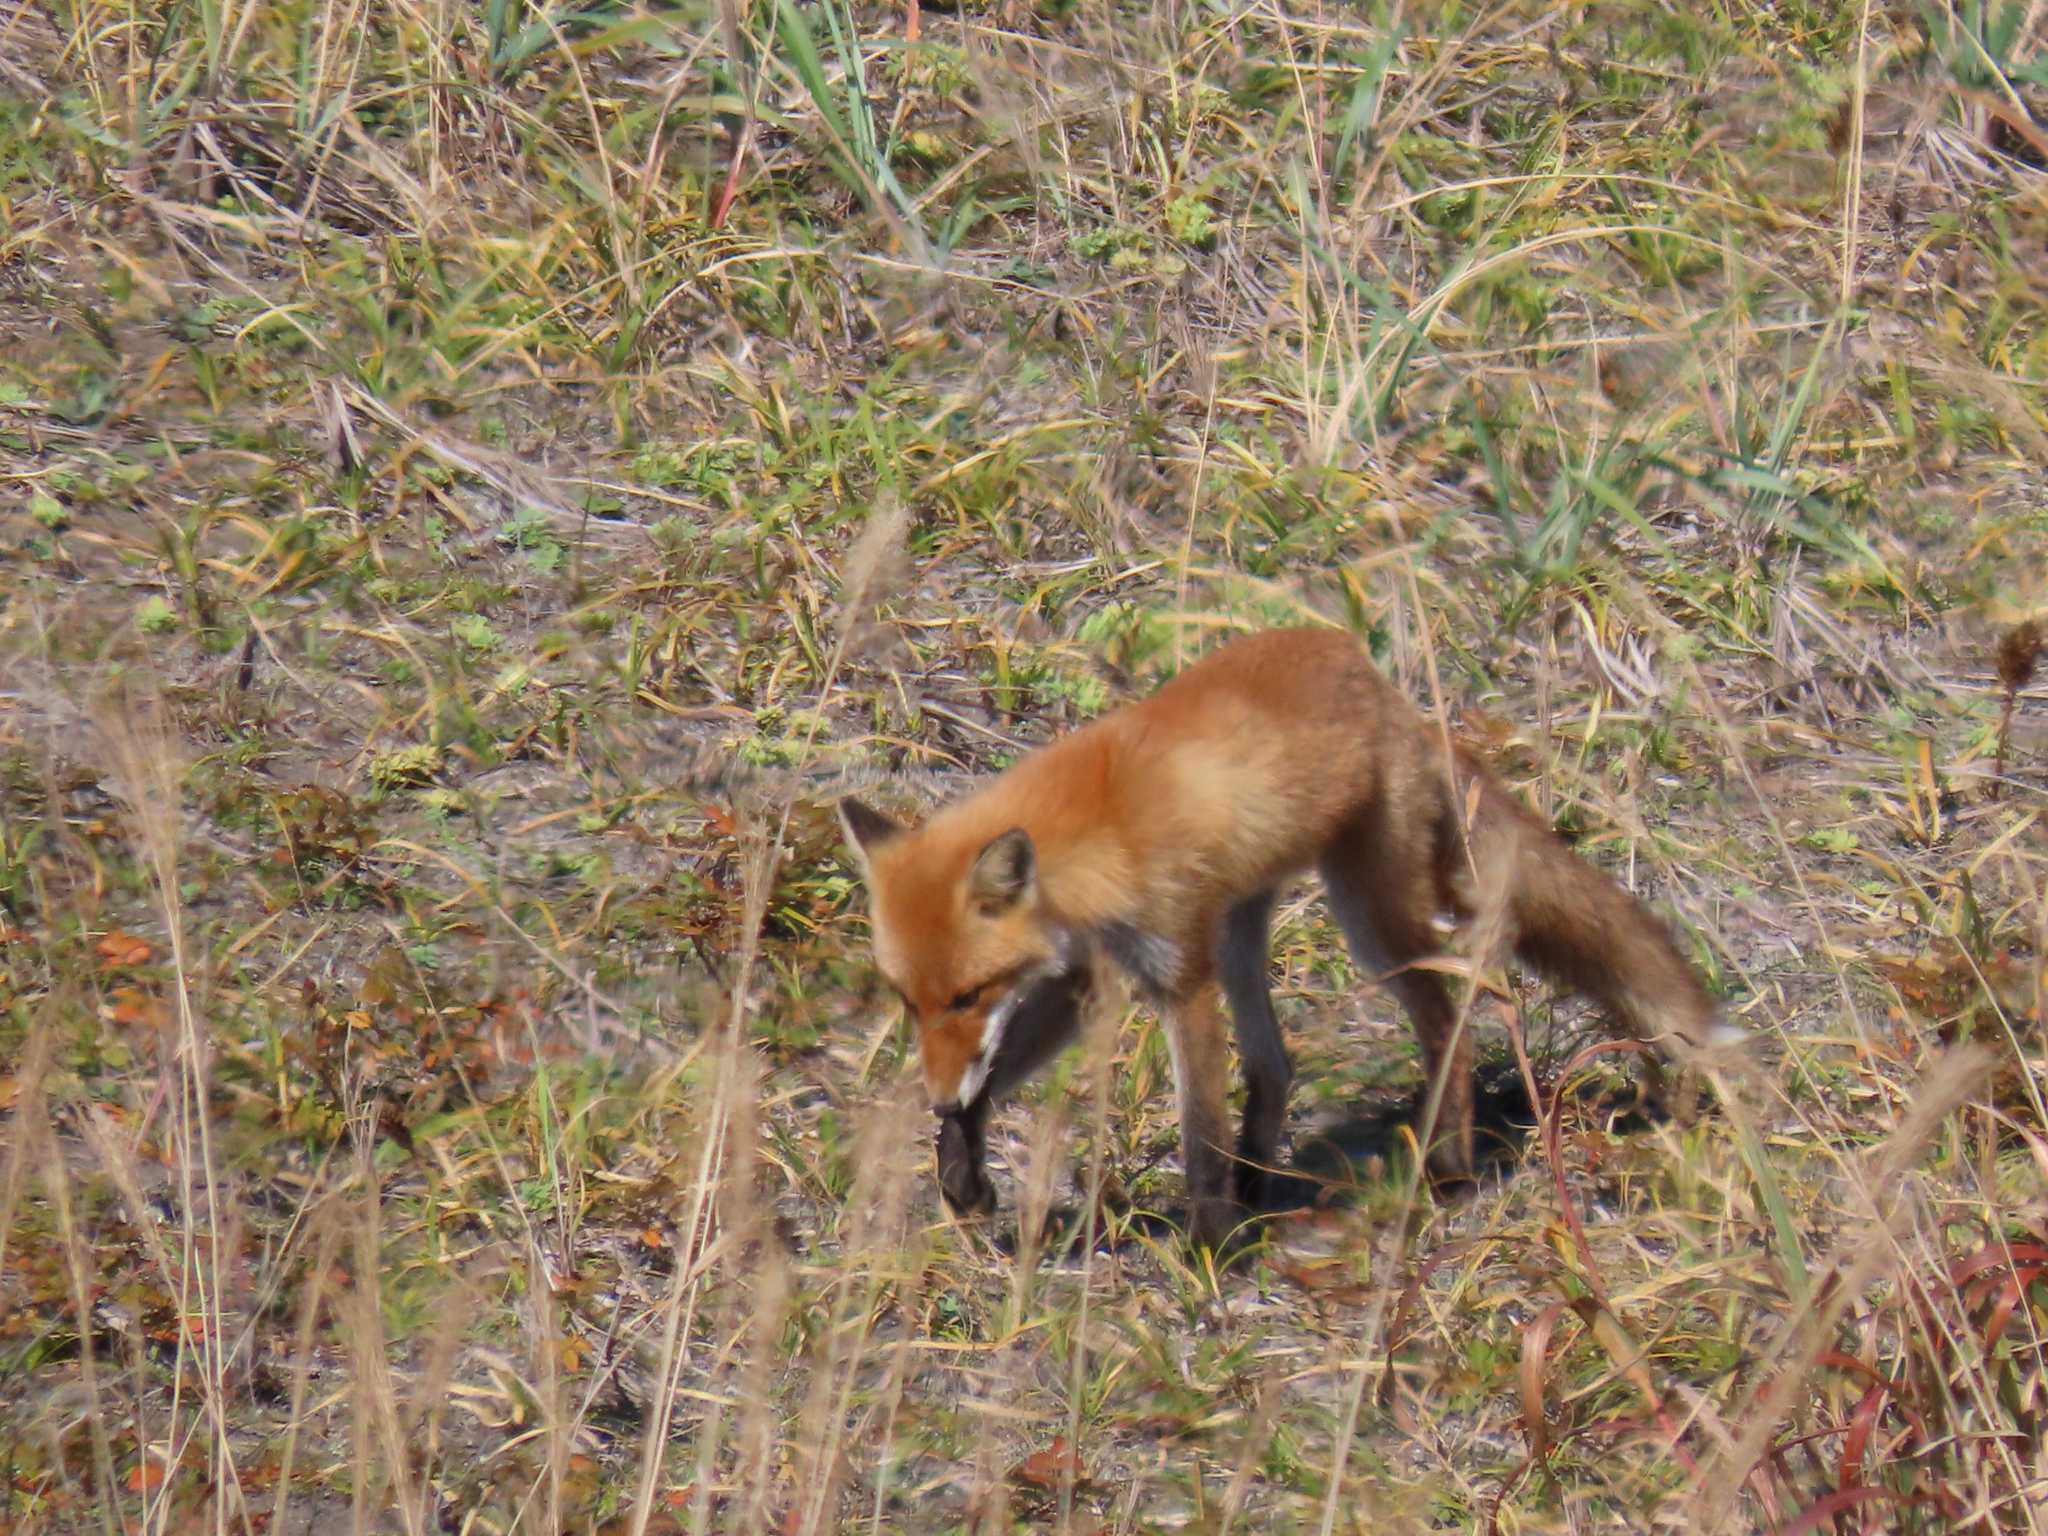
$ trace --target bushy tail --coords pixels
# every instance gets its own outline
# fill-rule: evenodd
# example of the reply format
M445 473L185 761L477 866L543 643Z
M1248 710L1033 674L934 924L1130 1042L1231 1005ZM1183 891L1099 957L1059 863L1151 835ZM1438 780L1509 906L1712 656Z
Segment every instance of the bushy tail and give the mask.
M1524 808L1478 761L1460 752L1455 778L1460 800L1447 808L1452 834L1446 841L1452 888L1471 891L1470 907L1484 922L1488 913L1497 913L1518 956L1548 976L1592 998L1636 1038L1677 1055L1729 1047L1747 1038L1747 1032L1729 1021L1658 919L1611 876L1575 853L1547 824ZM1456 833L1469 827L1469 841Z

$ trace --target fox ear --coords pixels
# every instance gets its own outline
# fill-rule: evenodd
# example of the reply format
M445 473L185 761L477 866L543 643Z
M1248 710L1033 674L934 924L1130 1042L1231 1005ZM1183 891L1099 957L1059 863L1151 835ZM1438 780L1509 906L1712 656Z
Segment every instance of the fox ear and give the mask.
M968 879L969 894L976 903L991 911L1006 909L1030 897L1036 886L1036 858L1034 845L1028 832L1017 827L991 841L976 858Z
M904 833L906 828L852 796L838 802L839 816L850 846L864 866L871 853Z

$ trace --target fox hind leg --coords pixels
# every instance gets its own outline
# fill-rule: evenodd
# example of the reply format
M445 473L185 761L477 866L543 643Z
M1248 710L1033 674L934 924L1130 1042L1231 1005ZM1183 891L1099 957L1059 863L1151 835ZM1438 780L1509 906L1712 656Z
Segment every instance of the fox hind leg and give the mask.
M1440 1095L1433 1127L1425 1123L1429 1169L1439 1180L1458 1181L1470 1177L1474 1162L1474 1055L1469 1020L1463 1027L1440 978L1432 972L1411 968L1439 950L1430 926L1438 896L1432 859L1400 848L1399 839L1375 837L1367 824L1344 833L1326 856L1320 868L1330 904L1355 961L1392 991L1409 1017L1421 1045L1427 1077L1424 1118L1429 1095Z
M1218 946L1218 976L1229 1007L1246 1084L1246 1098L1235 1167L1235 1189L1240 1202L1256 1211L1263 1202L1285 1117L1293 1072L1270 1000L1270 921L1275 893L1266 890L1240 902L1226 914Z

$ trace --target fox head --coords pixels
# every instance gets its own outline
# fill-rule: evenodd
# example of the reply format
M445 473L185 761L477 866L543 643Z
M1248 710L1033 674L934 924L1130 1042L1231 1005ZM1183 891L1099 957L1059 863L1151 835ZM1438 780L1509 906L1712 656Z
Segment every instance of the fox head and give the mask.
M993 836L961 836L943 821L907 828L853 798L840 802L841 819L850 845L866 875L877 966L903 999L914 1026L922 1070L933 1110L947 1116L971 1104L989 1081L1006 1029L1043 981L1066 974L1072 966L1073 941L1042 907L1034 840L1021 826Z

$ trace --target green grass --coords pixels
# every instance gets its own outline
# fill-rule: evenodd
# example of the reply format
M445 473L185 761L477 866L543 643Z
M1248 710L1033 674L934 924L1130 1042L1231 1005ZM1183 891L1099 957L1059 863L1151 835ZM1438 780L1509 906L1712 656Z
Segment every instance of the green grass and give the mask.
M2042 689L1999 641L2048 608L2047 32L2026 5L1135 7L969 3L956 10L819 5L80 4L0 17L0 1524L26 1531L2040 1531L2048 1323ZM829 806L851 784L906 810L948 796L1244 628L1309 619L1347 626L1593 856L1655 903L1767 1052L1691 1130L1627 1119L1622 1057L1580 1058L1590 1020L1523 985L1514 1007L1549 1118L1469 1204L1418 1192L1399 1125L1421 1069L1392 1003L1365 990L1306 894L1280 913L1275 994L1299 1064L1293 1146L1330 1188L1237 1271L1208 1271L1149 1221L1181 1198L1169 1068L1155 1028L1127 1009L997 1121L998 1233L942 1217L907 1040L868 964L862 902ZM1098 1205L1117 1242L1078 1258L1035 1242L1041 1216ZM1491 1071L1516 1075L1498 1005L1481 1010Z

